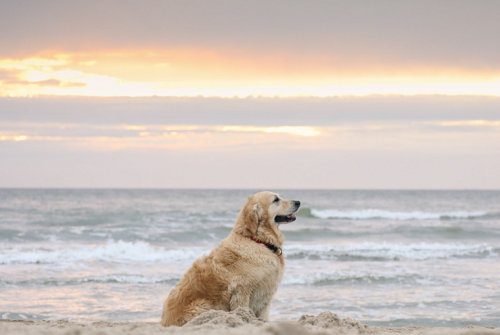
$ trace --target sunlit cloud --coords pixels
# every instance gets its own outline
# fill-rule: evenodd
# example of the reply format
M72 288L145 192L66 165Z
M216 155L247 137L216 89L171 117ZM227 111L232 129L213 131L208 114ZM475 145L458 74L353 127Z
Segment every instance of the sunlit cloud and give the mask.
M319 127L297 126L258 127L252 126L217 126L197 125L193 126L179 125L178 126L172 125L168 126L158 125L121 125L113 126L72 125L48 124L44 126L39 124L28 124L23 127L32 128L45 128L72 129L77 128L85 129L108 130L118 130L141 131L136 134L140 137L158 137L158 130L164 137L174 133L176 134L186 132L193 133L192 131L199 133L272 133L310 137L326 134L325 130ZM52 139L53 137L30 136L20 135L5 135L0 138L2 140L10 140L45 139L45 138ZM57 139L62 139L66 140L75 139L82 139L77 137L57 137ZM166 130L168 132L161 132Z
M241 152L242 150L272 152L277 148L302 152L323 151L327 156L329 152L368 152L393 153L405 151L446 154L459 154L465 152L488 155L498 155L498 148L496 143L500 143L499 121L475 120L433 121L400 121L380 120L378 121L352 121L326 126L284 126L173 124L125 124L53 123L13 121L0 123L0 146L5 149L18 150L52 150L94 152L112 152L117 151L130 152L151 151L161 155L166 150L196 153L205 152Z
M273 133L281 133L302 136L318 136L325 132L319 129L321 127L299 126L288 126L266 127L244 126L227 126L187 125L171 125L167 126L163 125L123 125L121 126L115 126L109 127L114 129L137 130L154 130L158 131L160 130L182 132L180 131L228 132L233 132L237 133L240 132L245 133L250 132ZM150 132L141 132L139 136L147 136Z
M4 136L0 135L0 141L24 141L28 139L29 137L24 135L12 136Z
M67 53L45 52L33 57L22 59L0 59L0 71L7 71L7 77L0 78L0 96L72 95L81 96L169 96L246 97L250 96L281 97L314 96L318 97L341 96L362 96L374 94L388 95L392 94L407 95L427 94L500 96L500 73L473 73L456 69L434 69L417 67L380 69L376 66L364 65L360 67L352 64L332 65L332 60L319 57L296 59L278 55L252 58L233 52L219 53L200 50L182 50L160 51L143 50L135 51L80 53Z
M434 148L445 147L449 150L459 150L453 142L438 140L457 135L462 139L468 136L488 136L490 140L494 138L500 139L500 133L491 127L500 125L500 121L474 120L459 120L455 121L431 122L428 121L396 122L389 121L346 123L335 126L277 126L211 125L113 124L109 125L97 124L87 124L27 123L21 122L5 123L0 126L0 142L22 142L28 145L32 142L55 142L65 146L82 147L89 147L93 150L118 150L130 148L147 149L174 149L227 148L240 146L261 146L268 147L274 145L309 148L330 148L358 150L368 150L375 145L383 145L386 150L402 145L420 147L427 141L433 144ZM477 131L473 132L465 126L473 126ZM451 132L446 129L452 126L458 127ZM462 149L470 144L466 141L461 145ZM480 129L480 126L490 126L490 128ZM423 133L427 134L424 142ZM391 140L387 142L387 135Z
M500 121L477 120L476 120L465 120L461 121L454 121L440 122L439 125L444 126L500 126Z
M185 148L192 148L197 149L207 147L228 147L242 145L267 145L279 143L285 141L291 144L290 139L287 140L281 137L270 137L270 135L258 134L243 136L233 133L214 133L210 132L196 133L189 132L181 133L177 132L163 133L142 133L135 136L120 137L106 136L32 136L21 135L11 136L0 135L0 141L23 141L28 142L32 141L43 142L59 142L65 145L91 147L98 150L105 149L148 148L180 149Z
M88 146L97 146L101 149L153 148L177 149L182 148L229 147L237 145L262 145L282 142L300 145L308 145L299 137L311 138L321 136L328 136L328 128L312 127L298 127L288 126L278 127L230 126L221 125L217 126L201 125L86 125L64 124L35 124L29 123L25 124L21 123L15 124L5 124L3 134L0 126L0 141L53 142L60 142L65 145ZM23 131L15 131L16 128ZM75 132L80 135L74 136Z
M294 135L305 136L317 136L321 134L321 131L314 127L290 127L286 126L280 127L260 127L238 126L225 126L221 127L217 127L216 129L224 132L230 131L231 132L253 132L276 133L285 133Z

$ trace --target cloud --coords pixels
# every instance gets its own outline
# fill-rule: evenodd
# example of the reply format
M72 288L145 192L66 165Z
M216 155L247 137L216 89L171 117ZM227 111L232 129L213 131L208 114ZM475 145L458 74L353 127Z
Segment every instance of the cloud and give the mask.
M459 126L500 126L500 121L479 120L462 120L460 121L453 121L441 122L440 125L448 127Z
M53 87L77 87L82 88L86 86L86 83L70 82L63 82L59 80L54 79L50 79L37 81L30 81L14 79L8 79L3 81L4 85L11 85L9 86L15 85L20 88L24 88L27 86Z
M340 0L296 1L168 0L44 1L0 1L0 75L2 95L43 96L31 98L0 98L1 151L0 186L164 187L443 188L498 188L500 163L498 130L500 97L471 95L499 95L500 49L498 42L500 1L438 0L430 4L417 0L344 1ZM83 98L75 95L135 96L162 95L200 95L217 97ZM237 95L293 96L293 98L219 98ZM308 94L327 98L297 97ZM61 93L73 96L53 98Z
M301 141L291 142L291 138L276 141L275 135L251 133L235 137L227 132L219 136L188 134L178 142L155 143L152 138L131 138L117 139L97 137L87 141L71 142L67 140L42 140L0 141L3 159L0 168L0 187L73 187L146 188L259 188L263 189L304 188L336 189L340 188L451 189L475 188L498 189L500 185L497 171L500 167L498 134L431 134L403 129L399 131L381 132L348 132L325 138L320 144L314 142L316 138L300 137Z
M19 73L19 71L13 70L4 70L0 68L0 81L4 82L4 83L9 81L16 77Z
M465 0L434 0L432 6L417 0L404 1L388 0L357 2L337 0L321 0L308 3L296 0L271 2L262 0L236 3L228 0L202 1L149 0L144 2L109 0L105 2L51 0L43 2L28 0L20 2L0 2L0 54L7 56L28 56L43 50L82 52L109 50L169 50L173 49L208 50L219 52L241 52L252 58L278 54L293 55L298 65L305 60L313 58L339 68L346 64L364 67L367 63L373 68L417 68L421 67L459 69L483 73L499 71L500 47L495 42L500 25L497 15L500 10L500 3L493 1L472 2Z
M33 82L21 81L17 83L21 83L25 85L28 84L40 86L61 86L62 82L58 80L54 79L46 79L48 80L35 81Z
M88 84L71 80L72 78L67 79L64 75L64 71L55 72L60 79L54 77L52 74L54 67L65 65L66 61L37 58L30 58L21 60L0 59L0 81L2 81L2 85L0 88L0 95L15 95L20 92L45 92L45 88L84 88Z
M281 57L249 57L240 53L227 54L200 50L130 50L126 51L83 53L65 53L43 52L33 57L21 59L0 59L0 69L18 71L16 77L3 83L12 85L0 87L0 96L28 96L44 94L60 95L107 96L215 96L221 97L272 96L288 97L293 96L328 96L386 94L449 94L500 95L500 72L472 73L442 68L409 68L405 69L372 67L368 64L358 66L343 64L329 65L327 60L314 57L301 61L292 54Z
M498 130L500 98L465 96L370 96L366 97L321 98L139 98L95 98L72 97L0 98L0 149L2 153L0 168L0 187L196 187L237 188L241 187L322 188L499 188L500 150L500 134ZM300 136L316 132L318 136Z
M448 152L464 150L470 145L467 140L460 146L455 145L474 135L489 140L482 144L482 151L494 145L500 120L498 113L500 98L424 96L416 97L373 96L362 98L292 98L288 99L262 98L233 99L179 98L0 98L0 109L7 112L0 114L0 134L3 141L59 142L72 146L90 145L93 149L97 144L102 149L159 148L167 149L234 148L238 146L254 147L258 146L307 147L313 150L328 148L342 150L357 150L371 148L384 151L403 146L410 150L442 151L444 147ZM432 144L451 139L455 139L447 144Z
M500 97L450 96L429 95L425 96L388 96L376 95L364 97L298 98L198 98L155 97L141 98L119 97L74 97L0 98L0 123L22 121L64 124L137 125L226 125L268 127L283 126L337 126L341 124L386 121L414 122L434 122L469 120L484 120L495 121L499 119Z

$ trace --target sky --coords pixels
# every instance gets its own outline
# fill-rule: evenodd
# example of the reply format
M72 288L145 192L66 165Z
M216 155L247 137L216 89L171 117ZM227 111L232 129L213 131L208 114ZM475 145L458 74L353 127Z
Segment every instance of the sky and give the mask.
M500 2L496 1L370 1L164 1L37 1L0 1L0 187L221 188L281 189L286 188L429 189L500 189L500 169L500 45L498 41Z

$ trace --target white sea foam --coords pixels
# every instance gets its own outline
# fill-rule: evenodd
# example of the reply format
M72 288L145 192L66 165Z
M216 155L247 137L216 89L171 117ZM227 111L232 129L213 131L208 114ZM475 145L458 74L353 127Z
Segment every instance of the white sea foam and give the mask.
M86 277L74 278L64 278L53 281L51 280L45 280L45 282L54 283L58 285L66 285L97 282L95 283L111 283L134 284L150 284L172 282L176 282L180 280L182 276L181 274L162 275L152 276L148 276L136 274L107 274L109 275L90 276Z
M128 262L132 261L147 262L164 262L187 261L193 261L204 253L210 252L208 250L200 248L168 249L161 247L155 247L143 242L132 243L119 241L117 242L110 242L106 245L98 246L83 246L75 248L43 249L21 249L17 248L0 250L0 264L21 263L55 263L90 260L98 260L114 262Z
M66 285L88 283L96 282L97 283L111 283L134 284L150 284L171 282L175 282L179 281L183 276L180 274L150 276L135 274L107 274L109 275L90 276L86 277L74 278L63 278L55 280L42 280L46 283L51 283L59 285Z
M437 213L413 211L414 212L394 212L376 209L367 209L355 211L323 210L312 209L311 214L316 217L327 219L350 219L354 220L377 219L406 220L428 220L451 219L463 219L479 217L487 215L487 212L480 211L466 212L468 211L445 212Z
M287 257L294 258L303 258L336 259L341 257L376 258L391 260L396 259L421 260L441 258L477 256L482 254L486 256L496 255L493 251L493 247L487 244L468 244L452 243L448 244L436 243L431 244L427 243L398 244L394 243L381 243L366 242L358 244L338 245L291 245L283 247Z
M120 241L98 246L83 246L75 248L41 249L21 249L17 248L0 250L0 264L22 263L26 264L43 263L61 263L79 261L101 261L122 263L127 262L155 262L159 263L182 262L191 262L210 250L194 247L190 248L170 249L152 246L146 243L132 243ZM493 247L487 244L461 244L457 243L443 244L438 243L432 244L425 243L409 244L381 243L365 242L360 244L338 245L289 245L284 247L284 251L287 257L291 258L328 259L336 259L344 257L377 258L390 260L397 259L423 260L441 258L458 257L496 256Z
M416 283L420 276L413 273L403 273L397 270L391 272L387 271L377 271L377 273L370 273L366 271L355 270L349 271L338 271L316 272L302 272L298 273L290 270L285 273L282 284L287 285L327 285L337 282L367 282L365 283L381 282Z

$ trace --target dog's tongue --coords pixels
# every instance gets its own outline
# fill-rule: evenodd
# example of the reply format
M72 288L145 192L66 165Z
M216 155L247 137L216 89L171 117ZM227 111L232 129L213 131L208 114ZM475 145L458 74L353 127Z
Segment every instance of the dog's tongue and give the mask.
M293 214L289 215L288 214L287 218L295 218L295 215Z

